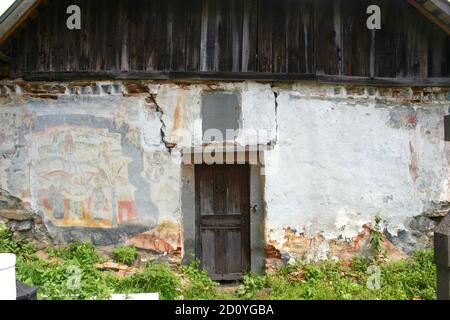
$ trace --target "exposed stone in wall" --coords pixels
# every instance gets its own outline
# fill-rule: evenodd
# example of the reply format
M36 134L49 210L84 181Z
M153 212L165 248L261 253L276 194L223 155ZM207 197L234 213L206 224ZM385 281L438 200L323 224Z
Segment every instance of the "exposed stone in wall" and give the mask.
M8 228L16 239L26 240L36 245L37 248L41 249L49 245L52 241L43 222L42 217L34 213L28 208L24 204L21 200L13 196L3 189L0 189L0 223L5 223Z

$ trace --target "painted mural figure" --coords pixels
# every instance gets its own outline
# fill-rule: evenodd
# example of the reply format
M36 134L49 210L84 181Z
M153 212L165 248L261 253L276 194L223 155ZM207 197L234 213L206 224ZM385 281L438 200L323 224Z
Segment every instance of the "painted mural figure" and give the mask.
M69 129L66 133L65 140L64 150L66 155L72 155L73 153L73 147L74 141L70 131Z
M102 219L101 212L103 209L104 211L105 203L105 197L103 189L98 179L98 178L95 179L96 183L94 188L92 191L92 218L95 219Z
M49 189L49 201L50 205L53 210L53 215L55 219L63 219L64 217L64 198L54 185L51 185Z

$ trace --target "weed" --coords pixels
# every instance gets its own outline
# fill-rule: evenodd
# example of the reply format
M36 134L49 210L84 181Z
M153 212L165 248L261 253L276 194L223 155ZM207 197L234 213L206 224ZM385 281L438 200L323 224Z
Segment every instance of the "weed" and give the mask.
M255 298L256 294L262 289L267 287L268 285L267 277L258 275L248 274L243 277L242 283L236 291L236 295L240 298L248 300Z
M115 281L115 291L122 293L140 293L159 292L161 299L169 300L173 300L179 297L180 293L180 286L181 284L180 279L170 268L166 263L148 263L146 266L144 271L125 278L120 281Z
M59 258L63 260L69 261L73 261L80 265L86 265L98 263L101 259L95 248L91 244L75 241L64 247L60 249L57 249L50 247L47 249L47 253L52 257Z
M136 259L137 257L137 251L135 247L124 246L120 246L113 249L112 254L113 258L116 262L128 265L132 265Z
M36 252L35 247L30 243L24 242L26 241L13 239L13 238L6 225L4 222L0 222L0 253L11 253L22 256L25 258L28 258Z
M185 278L185 284L183 290L183 298L191 300L197 299L198 300L205 300L217 298L218 294L217 289L218 283L210 279L206 270L201 270L199 260L195 260L188 265L180 267L180 271Z
M383 247L383 233L381 225L380 226L381 221L381 217L379 213L378 213L375 218L375 224L372 231L370 239L370 241L372 252L372 260L376 263L378 263L386 258L386 251Z

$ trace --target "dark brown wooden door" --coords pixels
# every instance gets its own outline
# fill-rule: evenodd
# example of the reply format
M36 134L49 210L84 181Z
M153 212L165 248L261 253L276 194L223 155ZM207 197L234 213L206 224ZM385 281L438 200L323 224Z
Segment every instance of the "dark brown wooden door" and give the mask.
M249 165L199 165L195 167L196 183L196 202L197 214L196 225L197 229L196 240L196 249L197 257L200 258L202 268L207 270L211 278L215 280L233 280L241 278L243 274L249 270L250 260L250 244L249 237L250 233L249 216Z

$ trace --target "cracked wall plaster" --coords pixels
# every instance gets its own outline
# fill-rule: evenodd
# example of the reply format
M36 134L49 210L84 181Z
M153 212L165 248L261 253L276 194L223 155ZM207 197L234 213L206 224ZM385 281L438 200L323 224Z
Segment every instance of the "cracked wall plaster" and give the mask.
M274 148L265 152L264 159L266 172L264 194L266 213L266 242L272 250L281 250L280 256L294 257L303 254L314 260L334 257L359 250L376 213L381 214L387 240L406 252L427 242L421 236L429 232L431 222L417 217L431 217L438 212L446 212L450 195L448 184L449 148L443 141L443 116L449 112L448 92L438 88L382 88L323 85L305 83L279 84L249 82L201 82L180 84L167 82L111 82L49 83L12 82L0 85L0 186L27 202L42 214L53 233L63 241L73 238L88 238L101 245L129 240L152 249L174 251L181 245L180 225L181 149L201 145L201 96L204 91L217 90L238 93L241 99L242 130L235 142L242 144L270 144ZM89 190L63 190L66 179L83 177L73 183L88 186ZM252 139L259 129L268 133L256 140ZM49 199L51 185L59 196ZM338 242L351 243L350 247L341 248ZM189 140L181 139L180 132L187 133ZM63 159L56 165L53 158Z

